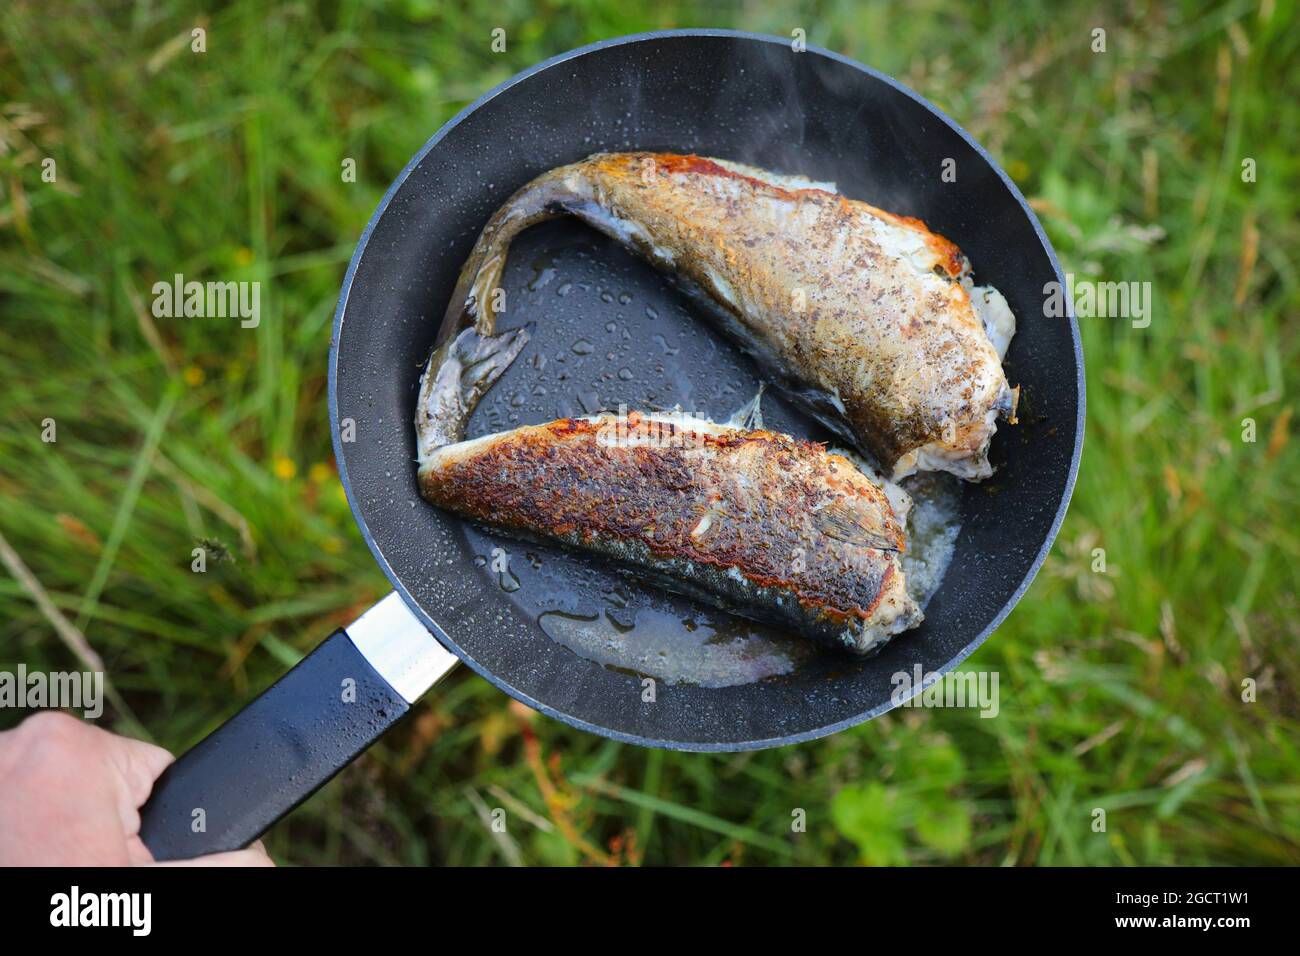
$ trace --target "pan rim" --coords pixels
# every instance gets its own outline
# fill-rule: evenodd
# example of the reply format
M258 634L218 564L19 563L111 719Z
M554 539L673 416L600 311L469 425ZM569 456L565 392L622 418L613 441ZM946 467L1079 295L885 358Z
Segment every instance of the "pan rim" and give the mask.
M390 185L363 230L344 276L333 322L328 363L328 406L335 463L352 515L374 559L409 609L440 643L491 684L532 709L575 728L624 743L659 749L699 753L740 752L797 744L825 737L875 718L899 705L891 700L841 721L787 735L740 741L687 741L659 739L615 730L557 710L510 685L466 653L411 594L384 555L366 523L350 481L342 446L337 399L339 341L355 275L372 235L396 194L432 150L461 122L497 96L537 74L575 58L607 48L676 37L718 37L789 46L788 38L748 31L704 28L652 31L610 38L560 53L518 73L484 93L441 126L415 154ZM940 677L961 664L997 630L1034 581L1059 533L1074 492L1082 456L1086 416L1086 385L1081 337L1072 302L1067 302L1067 315L1074 354L1077 406L1072 455L1065 486L1053 521L1027 572L992 621L934 674ZM1057 281L1063 289L1066 284L1057 256L1040 223L1017 186L994 159L964 128L920 95L893 78L851 58L809 43L805 53L826 57L884 83L915 102L963 139L992 169L1019 205L1047 256ZM925 687L914 687L908 698L921 692Z

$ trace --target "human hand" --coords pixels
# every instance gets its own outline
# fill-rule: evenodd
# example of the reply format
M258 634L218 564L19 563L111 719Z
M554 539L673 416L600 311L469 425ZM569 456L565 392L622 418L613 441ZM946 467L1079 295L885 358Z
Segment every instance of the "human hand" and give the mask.
M147 799L157 778L174 758L156 745L121 737L59 712L42 712L28 718L14 730L0 733L0 866L106 866L157 865L139 837L139 808ZM260 841L247 849L181 861L174 865L241 866L274 866Z

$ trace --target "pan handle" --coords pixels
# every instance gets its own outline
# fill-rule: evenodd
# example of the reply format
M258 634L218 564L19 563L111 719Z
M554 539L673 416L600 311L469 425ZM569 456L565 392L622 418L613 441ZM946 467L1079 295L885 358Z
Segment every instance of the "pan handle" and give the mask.
M263 693L169 766L156 782L151 795L141 810L141 838L156 860L177 860L244 848L291 811L395 724L418 698L453 669L459 659L441 646L393 591L346 629L338 630Z

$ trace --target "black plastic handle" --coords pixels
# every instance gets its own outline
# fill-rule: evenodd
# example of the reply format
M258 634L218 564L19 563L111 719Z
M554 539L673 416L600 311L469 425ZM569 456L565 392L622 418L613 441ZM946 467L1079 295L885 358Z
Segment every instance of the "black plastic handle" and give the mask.
M140 836L157 861L184 859L245 847L312 794L406 714L410 706L369 664L343 630L336 631L281 679L171 765L156 782L150 798L142 808Z

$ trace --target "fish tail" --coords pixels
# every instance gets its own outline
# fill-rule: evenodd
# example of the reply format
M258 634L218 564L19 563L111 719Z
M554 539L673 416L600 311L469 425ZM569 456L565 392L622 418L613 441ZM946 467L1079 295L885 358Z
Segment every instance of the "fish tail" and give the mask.
M463 440L469 418L480 399L511 364L530 338L527 327L496 333L496 316L505 310L501 282L511 242L520 232L543 221L569 214L579 197L566 183L566 168L562 167L539 176L516 192L487 222L460 273L442 323L443 343L432 353L421 380L416 417L419 461L421 465L439 448Z
M421 380L416 413L418 460L421 466L439 448L462 441L470 415L482 397L511 364L529 340L528 327L505 331L498 335L483 335L475 328L466 328L433 351Z
M494 213L480 234L470 255L462 269L444 317L443 328L460 328L472 323L481 336L494 335L497 314L506 310L501 283L510 245L518 234L537 223L570 214L580 198L566 182L568 167L561 167L543 174L521 188Z

